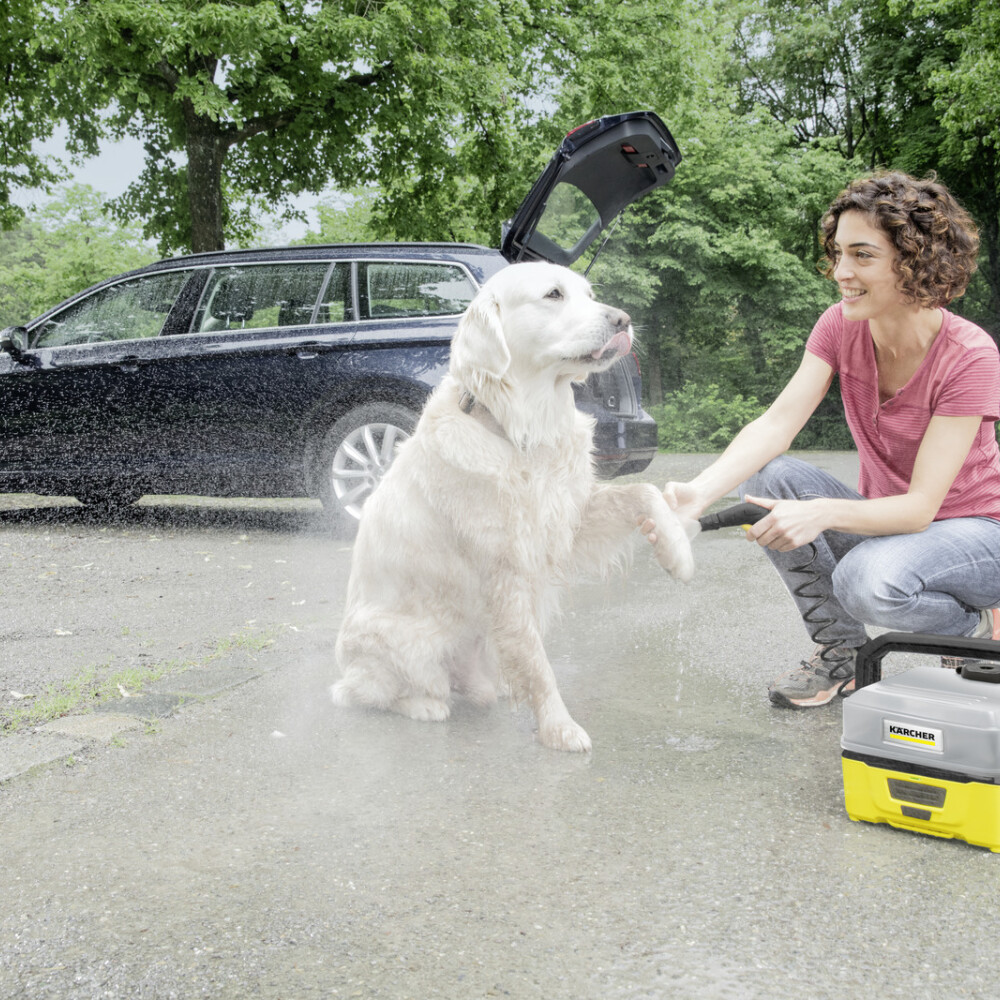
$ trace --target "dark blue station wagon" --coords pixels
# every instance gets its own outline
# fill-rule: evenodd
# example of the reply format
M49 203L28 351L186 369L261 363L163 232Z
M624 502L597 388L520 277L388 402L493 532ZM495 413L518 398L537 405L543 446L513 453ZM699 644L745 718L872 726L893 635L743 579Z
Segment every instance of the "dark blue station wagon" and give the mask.
M84 504L112 509L130 504L148 492L220 496L318 496L341 526L350 526L447 368L450 341L459 317L483 281L513 261L540 259L571 265L625 206L670 179L681 156L663 123L652 113L638 112L590 122L567 137L506 230L501 250L462 244L393 244L306 246L212 253L165 260L87 289L26 325L0 333L0 491L76 496ZM638 364L631 355L578 388L577 405L596 417L595 456L600 475L612 476L645 469L656 450L656 425L641 408Z

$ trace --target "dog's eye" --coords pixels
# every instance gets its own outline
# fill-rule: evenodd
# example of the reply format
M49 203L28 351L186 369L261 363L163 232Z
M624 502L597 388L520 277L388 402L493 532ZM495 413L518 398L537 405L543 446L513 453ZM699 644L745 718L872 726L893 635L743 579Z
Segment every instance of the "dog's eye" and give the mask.
M563 298L563 294L561 290L557 287L549 291L545 296L546 299L560 300Z

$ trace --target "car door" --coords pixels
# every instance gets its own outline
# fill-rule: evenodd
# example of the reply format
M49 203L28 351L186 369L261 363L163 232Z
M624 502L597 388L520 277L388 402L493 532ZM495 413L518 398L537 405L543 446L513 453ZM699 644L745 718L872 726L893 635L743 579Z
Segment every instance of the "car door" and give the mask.
M217 266L208 276L188 332L167 334L148 346L150 357L143 374L146 430L132 448L131 456L154 476L159 462L162 488L222 494L275 495L303 493L310 483L306 458L348 408L359 402L392 399L417 406L440 377L456 319L475 293L476 285L462 267L430 260L353 260L315 261L299 260Z
M511 221L505 224L501 252L509 261L544 260L567 266L575 262L627 206L671 181L682 156L666 125L653 112L641 111L600 118L582 125L567 135Z
M122 476L129 394L131 390L130 361L139 343L156 338L165 324L190 273L181 270L129 276L91 291L41 318L29 328L29 350L20 360L5 354L0 359L4 404L0 420L0 473L8 483L23 479L26 484L63 483L69 493L79 483L112 481Z
M242 490L259 494L288 488L289 471L297 455L301 469L302 419L308 397L323 388L315 384L314 360L350 340L354 331L349 262L321 260L240 261L206 269L198 301L183 328L171 328L153 342L144 344L136 359L141 390L132 397L130 460L151 490L228 494Z

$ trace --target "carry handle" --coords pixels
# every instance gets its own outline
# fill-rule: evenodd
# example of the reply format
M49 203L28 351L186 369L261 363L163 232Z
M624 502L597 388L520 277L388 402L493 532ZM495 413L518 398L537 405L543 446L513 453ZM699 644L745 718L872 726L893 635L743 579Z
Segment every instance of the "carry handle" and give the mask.
M855 668L855 690L881 680L881 661L887 653L898 651L962 657L1000 661L1000 642L992 639L959 637L936 634L890 632L874 638L858 649ZM1000 668L994 672L985 667L975 679L1000 681ZM971 672L966 674L963 667L963 676L974 676Z

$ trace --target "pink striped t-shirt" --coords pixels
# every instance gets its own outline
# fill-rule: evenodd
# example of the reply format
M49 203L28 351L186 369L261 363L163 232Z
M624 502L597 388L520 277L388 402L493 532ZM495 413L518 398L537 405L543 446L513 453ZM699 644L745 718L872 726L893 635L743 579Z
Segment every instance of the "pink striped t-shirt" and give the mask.
M1000 416L1000 354L991 336L974 324L944 309L941 329L913 377L890 400L880 405L874 346L867 321L845 321L840 302L825 310L808 339L806 349L830 365L838 375L846 419L859 453L860 467L858 490L864 497L873 498L905 494L909 487L916 455L932 415L958 416L981 415L983 419L970 451L935 519L986 515L1000 521L1000 461L994 424Z

